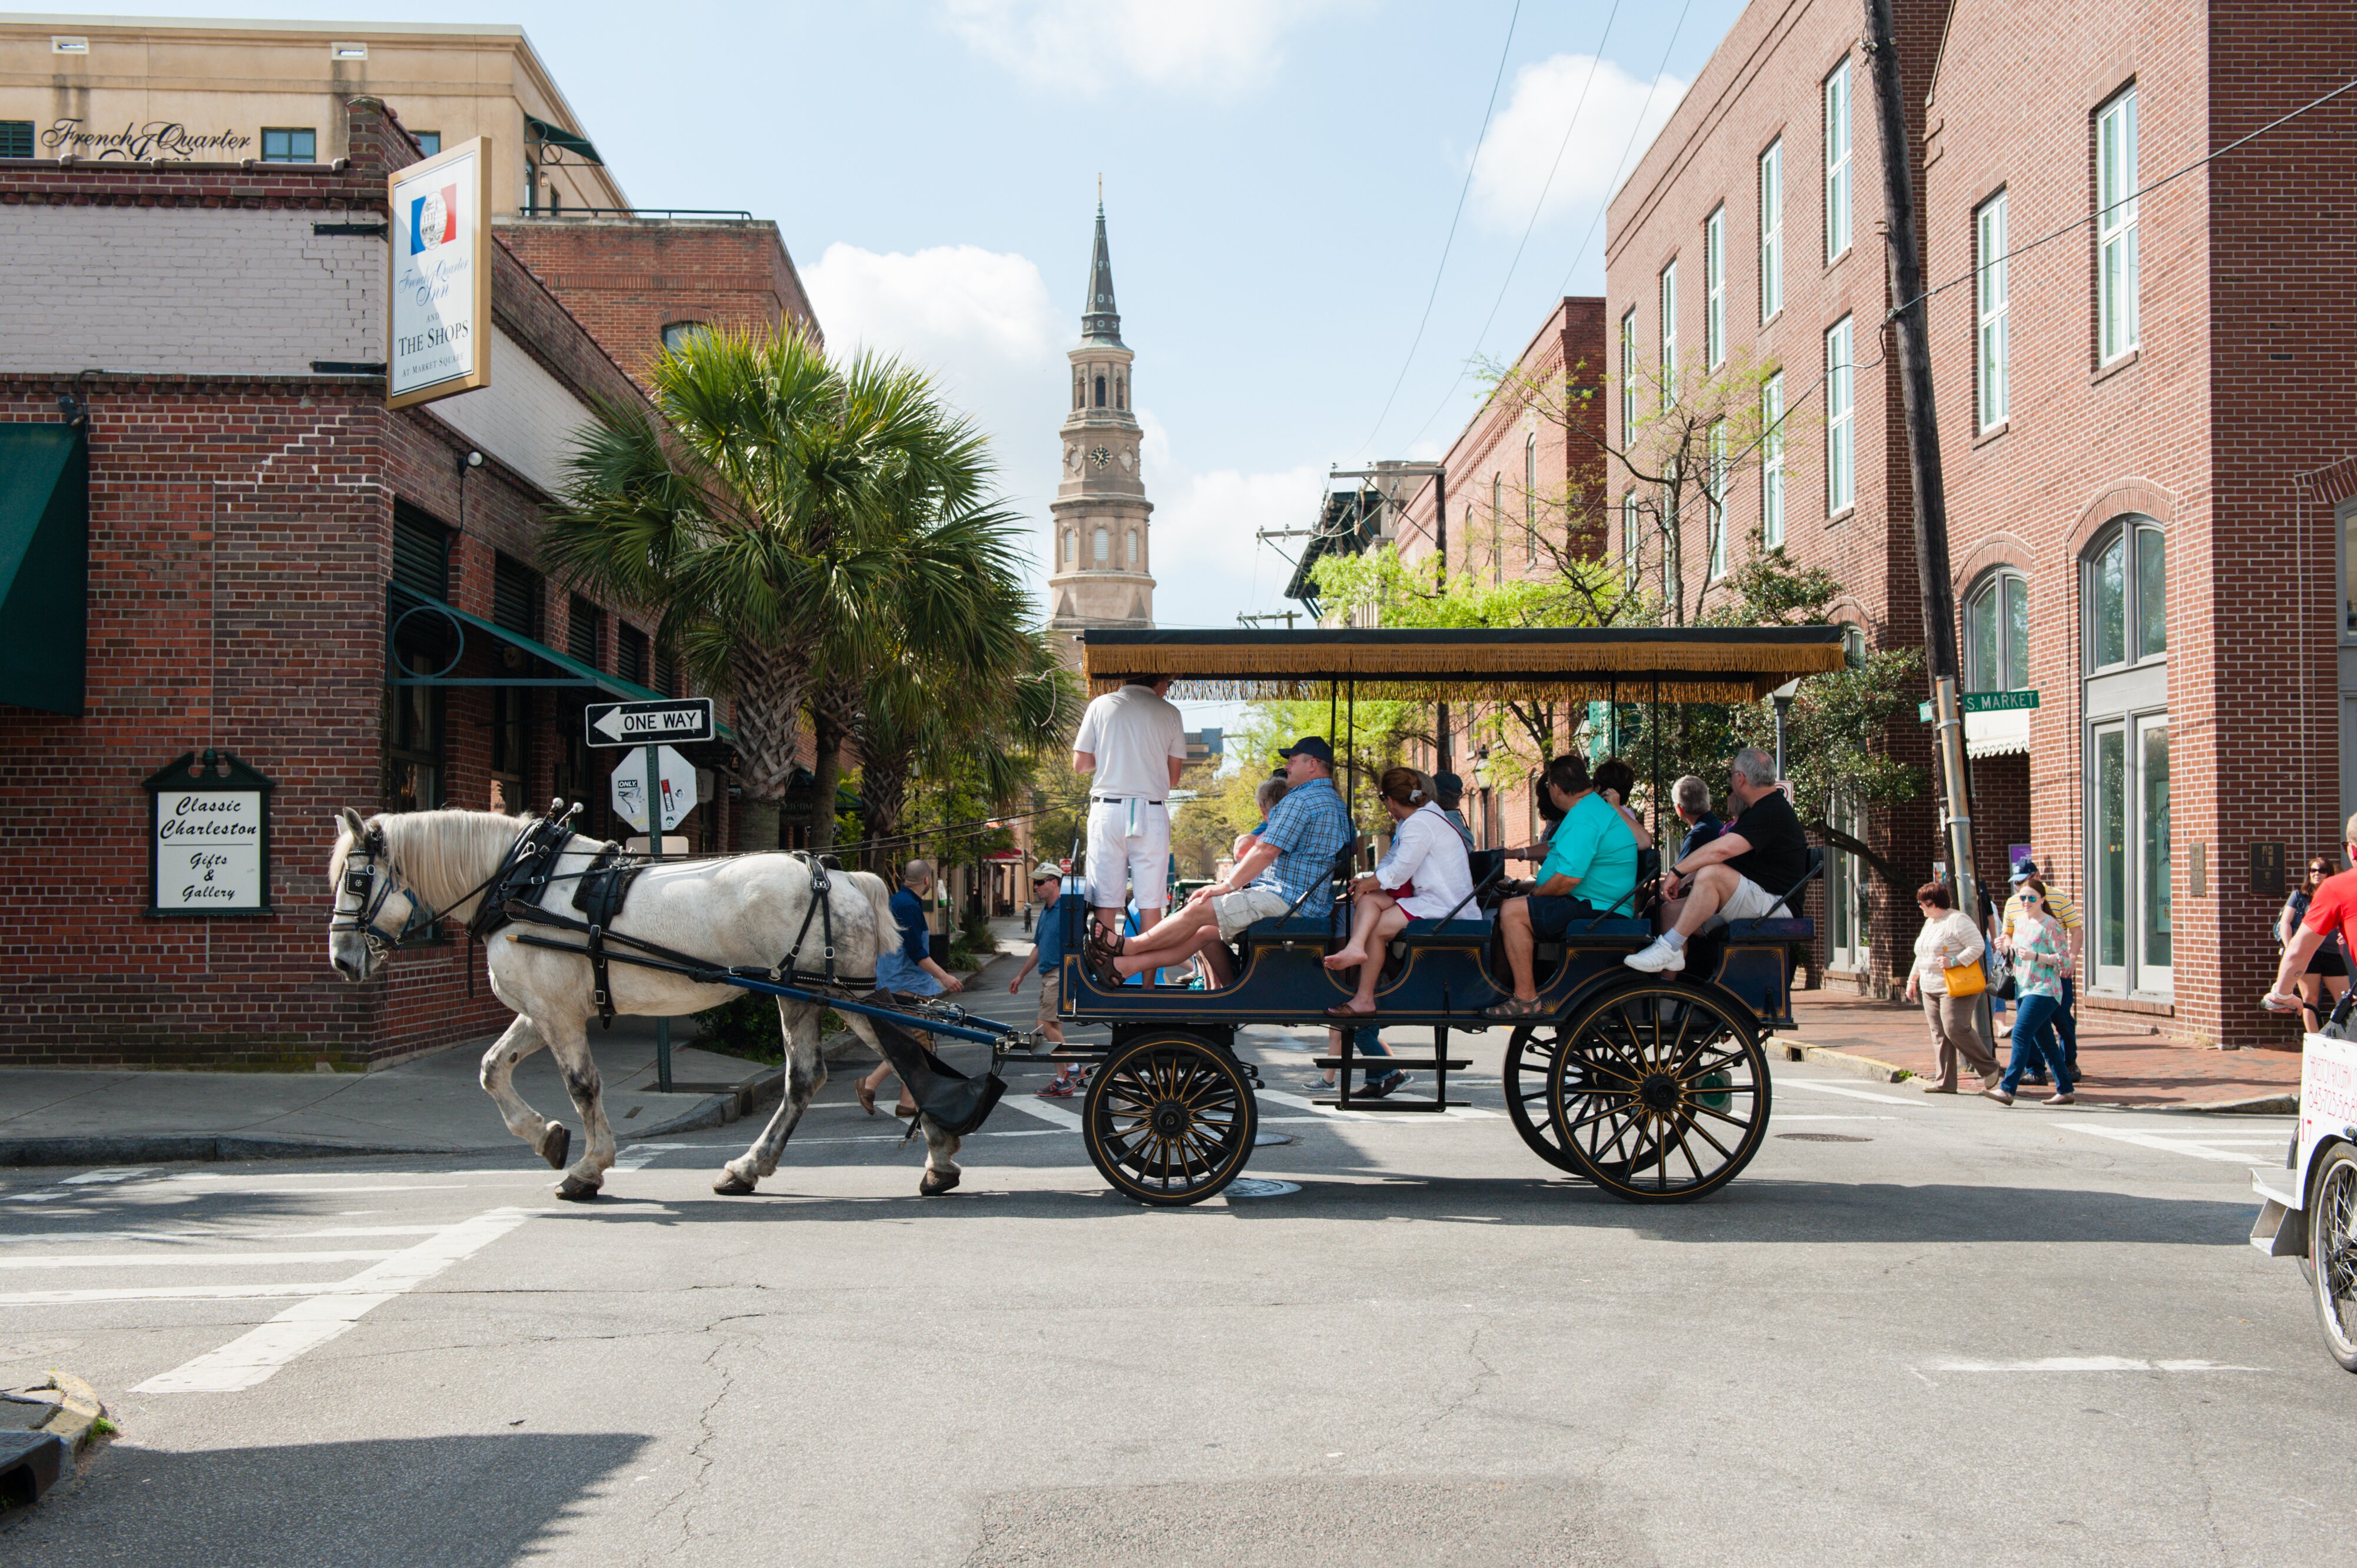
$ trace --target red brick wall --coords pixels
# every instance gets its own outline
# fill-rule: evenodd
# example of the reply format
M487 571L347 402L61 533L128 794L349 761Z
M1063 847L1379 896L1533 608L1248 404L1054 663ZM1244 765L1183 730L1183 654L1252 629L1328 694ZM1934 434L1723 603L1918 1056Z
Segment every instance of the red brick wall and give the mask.
M681 321L772 332L790 321L817 328L813 313L775 223L761 220L568 219L523 220L501 225L500 237L601 343L608 345L632 374L642 379L662 348L662 328Z

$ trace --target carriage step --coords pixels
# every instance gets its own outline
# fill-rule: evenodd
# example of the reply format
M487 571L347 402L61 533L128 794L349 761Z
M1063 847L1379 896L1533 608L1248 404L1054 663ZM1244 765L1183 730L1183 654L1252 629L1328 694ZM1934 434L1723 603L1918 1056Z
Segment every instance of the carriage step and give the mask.
M1440 1112L1448 1109L1469 1107L1470 1102L1453 1100L1445 1101L1421 1098L1367 1100L1354 1097L1347 1106L1342 1106L1337 1098L1313 1098L1313 1105L1372 1113L1399 1113Z
M1465 1069L1470 1066L1469 1058L1451 1058L1442 1061L1432 1058L1354 1055L1347 1058L1337 1057L1319 1057L1312 1059L1311 1065L1322 1069L1341 1068L1370 1069L1379 1065L1386 1070L1415 1070L1432 1071L1441 1068L1453 1071Z

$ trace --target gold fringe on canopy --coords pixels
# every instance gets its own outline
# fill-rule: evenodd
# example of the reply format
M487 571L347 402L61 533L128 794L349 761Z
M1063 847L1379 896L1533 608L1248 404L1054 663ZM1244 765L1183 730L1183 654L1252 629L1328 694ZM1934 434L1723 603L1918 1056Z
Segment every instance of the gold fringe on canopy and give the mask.
M1649 701L1658 682L1662 699L1680 703L1739 703L1757 700L1795 676L1840 670L1846 662L1838 628L1806 628L1572 630L1329 628L1306 632L1105 630L1086 634L1082 670L1092 695L1114 690L1127 678L1170 676L1175 695L1189 700L1263 700L1323 697L1343 683L1372 701L1507 700Z

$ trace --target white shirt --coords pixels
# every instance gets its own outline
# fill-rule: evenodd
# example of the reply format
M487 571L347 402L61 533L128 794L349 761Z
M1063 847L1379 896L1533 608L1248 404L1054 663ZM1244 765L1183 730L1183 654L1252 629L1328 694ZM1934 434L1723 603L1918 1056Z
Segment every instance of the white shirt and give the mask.
M1125 686L1090 702L1073 743L1074 751L1093 755L1095 764L1091 787L1092 796L1164 800L1172 788L1168 763L1172 760L1183 762L1188 755L1180 710L1146 686Z
M1376 872L1377 882L1388 890L1413 880L1415 893L1401 901L1402 909L1415 918L1440 918L1455 911L1458 918L1480 918L1480 911L1469 901L1473 886L1465 843L1453 822L1437 805L1427 802L1395 825L1391 848Z
M1986 945L1971 919L1958 911L1951 910L1923 924L1916 940L1914 972L1921 991L1932 995L1947 995L1943 970L1978 961Z

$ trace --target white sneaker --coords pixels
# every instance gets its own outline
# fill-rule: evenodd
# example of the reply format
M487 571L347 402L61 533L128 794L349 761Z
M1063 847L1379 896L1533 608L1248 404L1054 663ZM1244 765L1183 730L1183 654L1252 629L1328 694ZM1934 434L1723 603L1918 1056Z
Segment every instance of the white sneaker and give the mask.
M1671 948L1664 939L1657 938L1645 948L1624 958L1624 964L1644 972L1680 972L1686 965L1683 948Z

